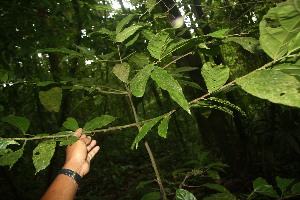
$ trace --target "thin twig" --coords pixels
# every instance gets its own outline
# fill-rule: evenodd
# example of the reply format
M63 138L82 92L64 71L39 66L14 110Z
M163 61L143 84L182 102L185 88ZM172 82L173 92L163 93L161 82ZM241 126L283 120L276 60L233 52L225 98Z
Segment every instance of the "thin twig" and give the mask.
M192 51L190 52L189 52L172 61L163 67L162 69L164 69L168 67L170 65L177 62L179 60L186 56L195 53Z

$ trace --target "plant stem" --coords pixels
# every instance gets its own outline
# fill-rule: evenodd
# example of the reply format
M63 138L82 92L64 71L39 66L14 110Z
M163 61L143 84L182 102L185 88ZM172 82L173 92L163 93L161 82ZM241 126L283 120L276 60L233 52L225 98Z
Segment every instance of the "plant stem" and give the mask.
M152 166L154 170L156 176L156 180L159 186L161 195L162 195L163 199L163 200L167 200L167 197L162 183L158 169L152 152L150 147L147 141L145 141L145 146L151 161ZM139 124L139 120L134 104L133 105L132 95L126 83L125 85L127 92L128 90L128 95L129 99L132 109L136 123L136 125L139 131L141 129L141 125Z

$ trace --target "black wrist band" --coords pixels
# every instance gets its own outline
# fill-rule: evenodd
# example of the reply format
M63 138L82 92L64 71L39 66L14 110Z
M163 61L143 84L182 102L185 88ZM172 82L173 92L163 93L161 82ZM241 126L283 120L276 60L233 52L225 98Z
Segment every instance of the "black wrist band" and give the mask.
M66 175L74 179L78 185L78 189L80 187L81 181L81 176L77 173L71 170L67 169L60 169L58 173L59 174L57 175L62 174Z

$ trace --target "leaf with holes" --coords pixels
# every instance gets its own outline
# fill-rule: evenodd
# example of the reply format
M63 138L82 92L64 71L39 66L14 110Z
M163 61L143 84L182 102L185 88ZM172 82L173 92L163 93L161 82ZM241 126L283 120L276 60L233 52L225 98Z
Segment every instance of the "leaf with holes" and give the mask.
M168 116L163 119L158 127L158 135L164 138L166 138L168 128L168 124L171 116Z
M160 117L155 118L148 122L143 125L139 131L139 132L134 141L131 147L131 149L136 148L138 147L138 143L145 137L147 133L151 130L154 125L158 123L158 121L159 121L164 117L162 116L158 116Z
M33 150L33 155L32 160L33 158L33 163L36 169L36 173L35 174L44 169L50 164L50 161L54 154L56 145L56 142L52 140L47 140L49 141L44 141L39 143L37 147Z
M24 133L25 134L28 129L30 125L30 121L26 118L25 117L13 116L12 115L2 118L2 121L6 122L14 126Z
M39 92L39 96L41 103L45 108L46 109L51 112L51 111L58 112L60 108L62 97L62 89L59 87L55 87L47 91L41 91Z
M125 63L118 64L114 66L112 71L119 79L120 80L123 82L127 83L128 82L128 78L130 71L130 65L128 63L124 62Z
M115 43L116 42L122 42L124 41L132 35L139 29L143 26L137 25L132 25L134 26L129 26L131 27L126 28L121 32L116 35Z
M217 90L225 84L229 77L229 69L227 66L221 65L213 66L211 62L210 64L209 62L204 64L201 70L201 73L205 81L208 91L209 92L211 93Z
M182 189L177 189L176 192L176 200L197 200L195 196L193 194L186 190Z
M135 75L135 76L130 82L130 90L134 96L138 97L142 97L145 91L145 88L148 80L150 76L153 69L154 69L154 65L152 64L148 64L150 65L147 65Z
M185 98L184 93L183 95L182 89L178 82L165 70L162 69L158 67L156 67L152 72L151 74L151 78L156 82L159 87L165 90L167 90L173 100L177 102L180 106L190 114L191 113L190 111L189 104Z
M4 155L0 157L0 166L10 166L10 168L14 165L23 154L24 148L24 144L23 147L20 149L16 151L7 153Z
M166 50L168 45L172 40L169 33L167 31L163 30L158 33L152 38L151 39L147 47L147 48L151 55L153 57L160 60L163 56L163 54Z
M71 117L69 117L63 124L63 126L67 129L74 131L77 131L75 130L79 129L78 122L76 121L77 120Z
M299 48L299 42L294 40L299 32L300 26L300 8L299 10L300 5L299 1L291 0L287 0L287 1L277 4L277 7L271 8L268 12L263 18L259 25L260 33L260 43L262 48L269 56L275 60L280 58L285 55L289 52L290 53L295 50Z
M300 109L300 92L299 94L300 87L300 83L296 77L288 75L279 71L273 70L259 70L261 71L256 71L252 73L247 76L237 79L236 82L238 84L242 87L242 89L251 94L260 98L269 100L269 101L286 105L290 106L299 107Z
M97 117L95 118L86 123L83 129L83 131L90 131L100 128L109 124L110 123L115 120L115 117L108 115L101 115L103 116Z

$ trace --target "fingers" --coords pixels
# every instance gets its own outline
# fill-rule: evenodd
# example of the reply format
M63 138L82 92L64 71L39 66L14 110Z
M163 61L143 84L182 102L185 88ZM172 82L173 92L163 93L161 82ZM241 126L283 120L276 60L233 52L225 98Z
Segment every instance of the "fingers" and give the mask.
M96 154L99 150L100 148L101 147L97 146L95 147L88 153L87 158L87 159L88 164L91 160Z
M89 145L91 142L91 137L88 136L87 138L84 134L85 137L79 139L82 141L87 145Z
M87 146L87 151L89 152L94 146L95 148L96 142L96 140L92 140L90 144Z
M77 129L73 135L74 136L79 137L77 138L81 137L82 133L82 128L78 128L80 129Z

